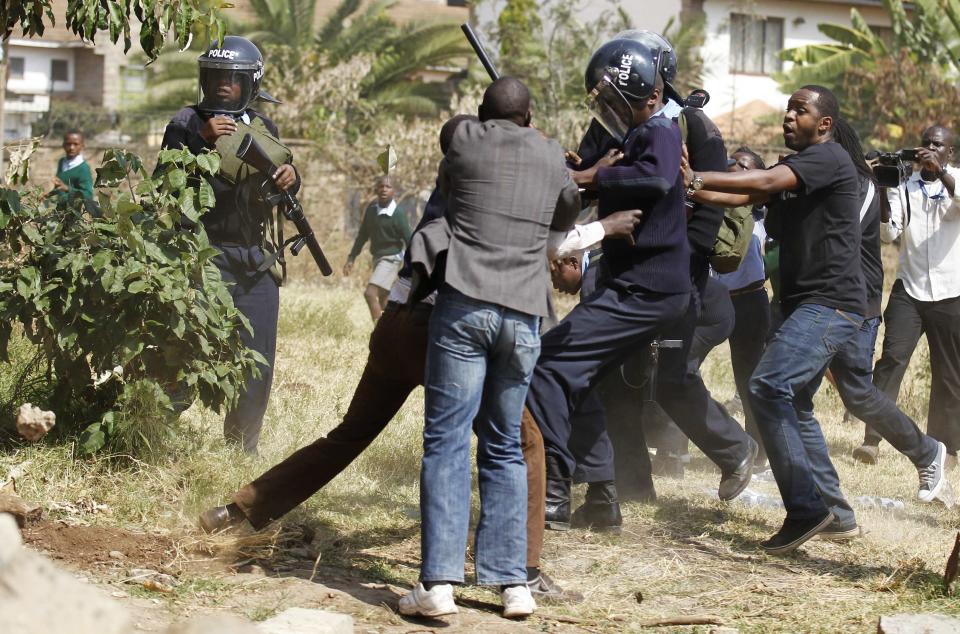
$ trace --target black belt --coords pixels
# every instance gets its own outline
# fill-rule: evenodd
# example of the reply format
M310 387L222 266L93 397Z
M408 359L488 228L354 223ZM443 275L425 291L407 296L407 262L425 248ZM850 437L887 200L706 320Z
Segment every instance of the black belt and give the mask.
M387 301L383 313L405 311L416 315L429 314L433 309L434 305L424 302L417 302L411 306L407 304L402 304L396 301Z
M764 288L764 280L759 280L738 289L730 290L729 293L731 297L749 293L757 291Z

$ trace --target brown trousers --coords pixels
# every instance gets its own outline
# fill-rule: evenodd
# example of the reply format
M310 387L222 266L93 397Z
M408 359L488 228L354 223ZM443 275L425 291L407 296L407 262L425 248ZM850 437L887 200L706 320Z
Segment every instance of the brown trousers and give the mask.
M318 491L359 456L397 414L409 395L424 380L430 307L422 303L410 310L390 302L371 334L367 364L342 422L327 435L300 449L234 494L233 501L245 514L257 530L281 517ZM533 419L525 412L521 426L521 445L527 468L528 493L527 542L527 567L538 567L543 543L546 475L543 439Z

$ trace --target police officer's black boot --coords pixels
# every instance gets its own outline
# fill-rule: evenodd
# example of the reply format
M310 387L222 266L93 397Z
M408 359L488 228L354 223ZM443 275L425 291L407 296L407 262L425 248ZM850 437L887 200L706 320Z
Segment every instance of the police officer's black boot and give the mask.
M622 518L615 485L613 481L589 483L584 503L572 514L571 525L576 528L590 528L596 531L620 533L622 526Z
M571 513L570 504L572 479L563 477L563 473L556 459L547 454L545 462L546 470L545 527L548 530L566 531L570 529L570 517Z

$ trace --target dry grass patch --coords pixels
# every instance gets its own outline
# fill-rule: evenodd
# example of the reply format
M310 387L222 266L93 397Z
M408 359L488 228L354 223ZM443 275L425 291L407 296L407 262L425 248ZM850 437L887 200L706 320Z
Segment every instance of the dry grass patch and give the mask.
M234 490L288 454L334 427L343 415L366 359L370 321L358 286L294 286L284 289L274 393L267 415L259 459L246 457L225 446L220 437L221 418L197 407L187 411L176 446L149 463L120 458L74 461L70 446L21 446L0 454L0 482L16 467L21 496L44 504L49 518L168 534L188 560L203 557L236 565L254 561L276 574L356 585L364 583L399 589L415 582L419 563L418 474L421 454L422 392L415 392L394 422L369 450L328 487L271 529L255 535L201 537L193 526L199 510L225 501ZM853 461L849 454L861 439L862 426L842 423L842 408L831 387L822 388L816 408L849 499L867 495L903 499L906 508L900 513L856 508L860 523L870 532L850 545L814 541L792 558L770 558L760 552L757 545L778 527L783 511L722 503L708 496L720 474L697 453L684 481L657 478L658 503L625 505L625 531L618 537L580 531L548 533L543 567L559 581L586 594L583 605L546 607L527 627L538 630L611 632L638 631L644 622L680 615L712 616L743 632L803 632L872 631L880 614L905 611L929 611L960 615L960 600L944 596L937 585L957 527L957 512L916 503L917 473L910 463L885 444L879 466L867 467ZM186 590L166 599L177 613L193 605L232 605L241 590L216 574L191 571ZM904 386L905 409L924 421L929 358L920 350ZM706 383L721 400L733 395L728 353L723 348L712 355L703 369ZM497 604L497 596L486 590L464 586L460 598L476 606ZM296 599L290 598L252 608L257 617ZM383 608L370 608L371 617L392 628ZM754 482L751 489L775 495L772 482ZM659 630L709 632L709 625Z

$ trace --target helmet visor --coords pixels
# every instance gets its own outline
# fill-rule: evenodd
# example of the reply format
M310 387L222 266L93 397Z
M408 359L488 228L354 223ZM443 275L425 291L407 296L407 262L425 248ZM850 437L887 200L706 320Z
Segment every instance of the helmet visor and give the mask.
M198 104L200 109L207 112L235 114L242 113L253 98L253 82L251 70L244 70L221 68L200 68L199 75L199 91Z
M587 105L596 120L620 143L624 143L632 127L633 115L633 110L628 100L614 84L610 77L605 75L590 92L587 98Z

